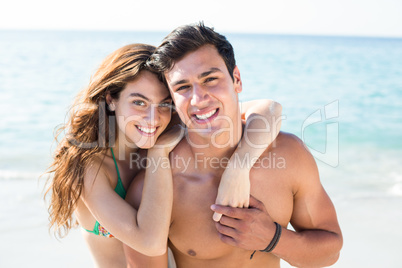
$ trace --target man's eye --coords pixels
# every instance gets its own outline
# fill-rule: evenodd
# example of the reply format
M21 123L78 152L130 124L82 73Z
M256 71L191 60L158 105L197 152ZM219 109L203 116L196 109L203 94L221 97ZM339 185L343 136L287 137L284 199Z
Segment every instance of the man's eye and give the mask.
M216 77L210 77L206 79L205 78L205 83L213 81L217 79Z
M145 102L140 100L137 100L133 101L133 104L139 106L144 106L145 104Z
M187 86L182 86L176 89L176 92L179 91L185 90L189 88L189 86L185 85Z

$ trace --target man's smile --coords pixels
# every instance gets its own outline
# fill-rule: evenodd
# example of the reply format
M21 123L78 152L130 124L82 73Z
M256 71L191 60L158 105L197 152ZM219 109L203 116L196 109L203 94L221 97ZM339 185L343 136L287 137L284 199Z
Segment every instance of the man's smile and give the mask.
M205 113L194 113L192 116L192 117L197 123L201 123L213 120L214 119L218 116L219 110L219 108L217 108Z

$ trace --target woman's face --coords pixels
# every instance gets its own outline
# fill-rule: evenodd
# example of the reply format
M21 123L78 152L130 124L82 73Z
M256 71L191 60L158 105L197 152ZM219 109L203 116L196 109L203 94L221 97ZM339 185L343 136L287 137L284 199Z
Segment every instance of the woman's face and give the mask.
M119 144L125 143L128 146L141 148L145 149L153 147L160 134L164 131L171 119L171 110L172 100L168 90L155 74L144 70L139 75L135 80L127 84L125 88L121 91L119 99L112 99L108 106L115 111L116 120L119 130L118 140L119 138Z

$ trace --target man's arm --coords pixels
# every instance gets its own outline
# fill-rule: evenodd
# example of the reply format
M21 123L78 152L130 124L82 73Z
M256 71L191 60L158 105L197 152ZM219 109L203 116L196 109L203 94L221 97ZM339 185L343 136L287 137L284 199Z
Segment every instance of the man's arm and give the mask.
M249 207L250 184L249 177L250 171L255 162L267 148L275 139L279 132L281 124L281 119L282 105L272 100L264 99L262 100L255 100L242 103L241 108L242 118L246 123L244 134L236 150L231 157L221 179L216 200L216 204L227 205L234 207ZM212 218L216 221L220 220L221 214L215 212Z
M295 170L299 175L295 177L297 186L294 198L294 205L292 217L290 221L295 231L285 230L277 247L272 253L287 261L294 266L326 266L334 264L339 259L339 254L343 244L343 239L340 227L337 218L336 212L332 202L320 182L318 170L316 163L313 157L298 138L299 144L294 161L299 161Z
M292 169L289 173L292 177L293 191L293 212L290 222L296 231L282 229L282 234L277 245L271 253L298 267L313 266L326 266L331 265L337 261L343 241L334 206L320 183L317 167L313 157L306 149L299 139L294 138L287 141L292 149L286 156L288 167ZM222 241L228 244L250 250L264 250L274 237L276 226L263 203L251 197L250 202L250 209L233 208L213 205L212 210L224 215L219 223L216 223L217 230L220 232ZM258 254L269 254L264 252Z

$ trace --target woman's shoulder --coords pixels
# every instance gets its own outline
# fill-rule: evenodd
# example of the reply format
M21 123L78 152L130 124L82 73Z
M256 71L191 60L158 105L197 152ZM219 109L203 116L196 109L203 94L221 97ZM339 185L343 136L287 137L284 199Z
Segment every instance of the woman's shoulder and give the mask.
M106 180L110 181L110 178L112 178L114 173L116 173L113 160L112 157L104 153L100 154L98 154L92 157L88 162L85 168L84 175L84 184L91 184L95 183L96 180Z

